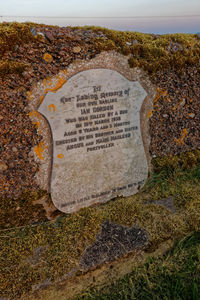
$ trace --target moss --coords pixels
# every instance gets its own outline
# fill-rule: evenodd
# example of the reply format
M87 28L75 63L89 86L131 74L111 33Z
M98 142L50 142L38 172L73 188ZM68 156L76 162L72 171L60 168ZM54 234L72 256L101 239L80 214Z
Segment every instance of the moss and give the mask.
M89 26L83 27L74 27L73 30L91 30L104 36L101 37L91 38L90 45L92 52L96 54L102 51L115 50L125 55L129 55L129 61L130 67L138 67L142 68L151 75L154 75L157 71L170 68L175 69L181 72L186 65L190 66L199 64L200 54L200 39L198 35L190 34L169 34L163 35L145 34L137 32L122 32L99 27ZM42 38L40 37L34 37L30 31L31 26L38 28L44 27L45 28L54 27L42 24L28 23L21 24L19 23L2 23L0 26L0 54L3 54L5 51L14 49L15 45L26 43Z
M80 257L87 246L91 245L94 241L103 221L107 220L128 226L132 226L136 223L148 232L149 236L149 240L146 251L151 252L158 248L161 243L169 239L175 239L181 237L194 230L200 230L200 179L193 170L200 167L199 165L192 169L186 169L183 163L183 169L179 169L172 172L160 180L158 185L158 179L153 185L148 186L149 183L137 194L127 198L119 197L105 204L82 209L77 213L58 217L56 221L37 224L20 228L13 228L1 231L0 248L0 264L1 268L0 277L0 293L13 299L17 298L24 294L28 293L35 287L40 286L41 282L47 279L52 283L56 282L67 276L67 273L78 266ZM155 196L160 200L163 196L170 195L174 197L177 210L178 211L174 214L164 207L151 203ZM7 207L20 205L26 210L31 214L31 198L26 204L28 193L21 198L21 202L15 203L6 203ZM43 196L44 192L37 193L33 192L28 195L33 199ZM162 162L163 170L160 163L158 170L162 172L167 166ZM165 182L165 190L157 188ZM185 153L184 157L190 157L190 155ZM173 158L174 163L177 164L177 159ZM38 249L43 249L38 255ZM13 210L14 216L17 210Z
M170 173L178 169L185 170L193 168L197 165L200 164L200 150L193 150L188 152L184 152L174 156L170 155L170 156L159 157L152 159L151 164L152 162L154 172L156 173L160 173L162 171L167 171L165 172Z
M34 202L38 200L42 197L48 193L40 190L36 191L26 190L18 199L0 198L0 216L1 214L0 223L0 228L2 229L11 228L17 226L23 226L29 223L37 222L37 223L48 219L46 217L46 212L41 204L34 204Z
M0 60L0 77L3 77L9 74L21 74L27 69L28 65L17 61L5 60Z
M159 299L200 299L200 292L199 288L200 284L200 274L199 270L200 260L200 250L199 246L200 242L200 232L193 232L175 243L174 244L172 249L163 255L158 255L155 257L148 258L145 262L139 265L135 265L131 272L118 280L113 281L112 279L105 283L105 286L98 287L94 289L90 288L81 295L76 298L78 300L90 300L105 299L109 300L114 299Z
M125 55L129 55L129 63L130 67L139 67L143 69L151 75L154 75L157 71L170 68L175 69L181 72L186 65L190 66L199 64L200 54L200 40L197 35L189 34L171 34L161 35L145 34L137 32L125 32L110 30L104 28L87 26L85 27L79 27L80 30L91 30L97 33L101 33L105 37L93 39L92 44L92 48L98 52L110 50L115 50ZM79 28L77 27L73 29Z
M13 22L15 23L2 23L0 26L0 55L3 55L4 52L9 50L13 50L14 49L16 45L21 45L30 41L34 41L34 37L32 34L30 30L30 26L26 24L24 24Z

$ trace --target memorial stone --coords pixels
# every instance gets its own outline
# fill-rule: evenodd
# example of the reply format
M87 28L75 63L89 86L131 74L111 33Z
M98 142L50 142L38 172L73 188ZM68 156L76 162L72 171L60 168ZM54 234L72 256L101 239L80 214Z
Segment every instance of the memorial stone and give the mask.
M147 94L146 92L138 81L129 81L117 71L106 69L90 69L79 73L73 76L55 93L49 91L37 111L42 114L49 122L52 134L53 154L52 166L50 182L50 189L52 200L57 208L62 211L67 213L75 211L83 207L97 203L104 202L117 196L128 196L136 193L141 186L143 186L148 174L148 165L145 153L141 134L140 121L140 112L141 106Z

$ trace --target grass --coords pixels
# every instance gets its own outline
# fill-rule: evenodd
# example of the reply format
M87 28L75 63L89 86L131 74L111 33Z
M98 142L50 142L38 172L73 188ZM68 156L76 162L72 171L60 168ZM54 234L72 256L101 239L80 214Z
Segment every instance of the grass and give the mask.
M109 298L93 298L97 299L131 299L132 295L138 299L181 299L172 295L173 289L177 290L177 295L182 292L185 281L185 295L191 290L196 298L199 292L197 271L198 267L197 252L199 251L200 233L200 190L199 179L200 167L199 163L191 168L174 168L164 164L164 159L152 162L158 166L162 163L163 167L152 174L144 188L137 194L127 198L119 197L105 204L83 209L76 213L67 216L63 216L52 222L45 222L40 224L11 228L1 232L0 247L0 295L14 299L18 299L21 295L29 294L34 286L39 284L48 278L52 283L56 282L78 265L81 256L86 247L93 244L104 220L131 227L136 223L150 234L148 244L145 250L148 254L158 249L160 244L170 239L176 240L182 238L191 232L196 231L195 235L189 236L177 244L173 251L164 259L150 260L144 265L133 271L133 274L120 281L111 290ZM175 200L177 211L175 215L162 206L153 204L152 200L161 199L171 194ZM36 259L38 249L43 249L37 264L31 264ZM186 281L186 273L189 278L197 278L192 282ZM155 298L163 293L169 298ZM98 293L95 297L105 297ZM94 297L87 293L86 297ZM123 290L124 294L120 296Z
M200 300L200 231L188 235L175 244L172 250L169 251L164 257L152 258L148 260L142 265L134 269L130 274L115 282L115 283L100 290L91 290L84 293L85 294L80 296L76 299L82 300L85 299L90 300L137 299L147 300L166 299L183 300L181 299Z

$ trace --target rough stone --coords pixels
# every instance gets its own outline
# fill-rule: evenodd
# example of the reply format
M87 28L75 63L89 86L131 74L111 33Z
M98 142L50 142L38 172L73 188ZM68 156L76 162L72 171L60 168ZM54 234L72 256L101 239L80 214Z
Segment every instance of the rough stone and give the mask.
M82 71L76 75L71 77L66 84L55 93L49 92L39 107L38 111L45 116L49 123L52 131L53 157L51 180L51 196L55 206L60 210L64 212L71 212L92 204L106 201L120 195L128 196L136 193L144 183L148 175L148 164L143 144L140 123L140 112L142 104L147 95L146 92L138 81L130 81L114 70L99 69Z
M77 46L73 48L73 52L77 54L78 53L81 51L81 47Z
M146 204L152 203L152 204L156 205L160 205L166 208L172 212L173 213L177 212L176 211L175 203L174 202L174 198L171 196L167 197L169 198L164 198L160 200L147 202Z
M145 249L144 248L148 241L148 234L143 229L139 228L136 224L130 228L120 225L112 223L106 220L102 225L102 229L99 235L98 235L94 244L86 249L80 260L80 267L86 270L90 268L101 264L110 262L114 260L135 250Z
M8 167L4 162L0 162L0 171L4 171L8 169Z

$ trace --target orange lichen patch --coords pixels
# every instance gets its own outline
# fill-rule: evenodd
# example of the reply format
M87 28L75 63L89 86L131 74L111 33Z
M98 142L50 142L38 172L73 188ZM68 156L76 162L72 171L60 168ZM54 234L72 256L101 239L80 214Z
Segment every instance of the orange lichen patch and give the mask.
M162 96L168 96L168 95L167 91L163 90L161 90L160 93Z
M67 69L66 71L62 71L60 76L58 74L55 78L58 80L55 80L55 82L50 78L45 79L43 80L43 84L45 87L44 94L41 95L40 100L40 104L42 103L45 97L48 92L52 92L56 93L58 89L59 89L66 83L66 79L64 79L61 75L66 75L65 74L67 73Z
M157 92L157 93L154 100L154 104L156 104L159 100L161 95L159 95L161 94Z
M44 146L44 142L40 142L42 143L38 143L40 144L36 146L35 145L34 150L37 155L39 159L44 160L43 154L44 150L48 147L45 145Z
M164 101L171 102L170 98L169 97L168 92L163 89L157 88L156 89L156 96L155 96L153 108L154 108L153 111L155 111L159 109L159 104L158 102L162 99Z
M56 85L53 87L49 87L45 89L45 93L46 95L49 91L51 92L55 92L53 93L58 92L56 91L62 87L65 82L66 84L66 79L62 78L59 76L58 75L58 79Z
M54 77L55 81L54 79L49 77L43 80L42 84L45 88L42 95L40 97L39 103L41 104L43 101L45 97L48 92L52 92L56 93L58 89L59 89L65 84L67 80L63 77L69 71L67 70L61 70L59 74Z
M168 92L159 88L156 88L156 93L157 91L156 96L154 100L154 103L157 103L159 100L161 96L165 98L166 101L171 102L171 101L169 97Z
M164 99L168 102L171 102L170 98L168 96Z
M57 164L55 164L55 167L58 168L60 166Z
M55 112L56 109L54 104L50 104L48 107L51 112Z
M42 95L40 98L40 105L42 103L45 97L45 95Z
M37 128L37 130L40 126L40 122L38 121L34 121L33 123Z
M53 58L50 54L46 53L45 53L43 57L43 58L47 63L51 63L53 60Z
M58 153L57 158L61 159L65 157L64 156L63 154L59 154Z
M184 145L184 140L188 133L187 129L185 128L184 128L181 134L181 137L179 139L175 138L174 140L177 144L182 145Z
M30 102L31 101L35 98L34 97L32 94L32 91L28 91L27 94L27 98Z
M67 74L68 70L67 69L65 70L61 70L60 73L64 75Z
M192 118L196 115L193 113L189 113L188 116L190 118Z
M30 112L29 111L29 116L30 118L35 117L36 117L40 114L35 110Z
M152 115L153 112L151 111L149 111L147 115L148 120Z

